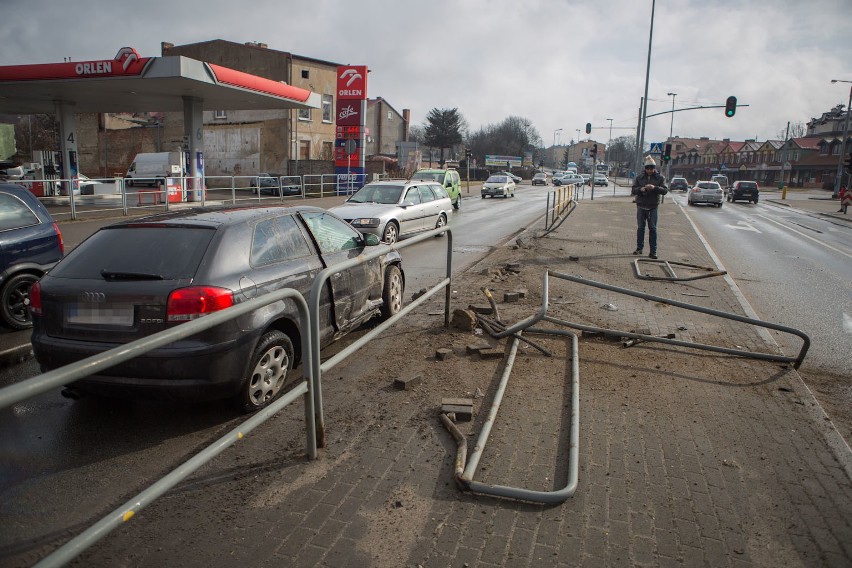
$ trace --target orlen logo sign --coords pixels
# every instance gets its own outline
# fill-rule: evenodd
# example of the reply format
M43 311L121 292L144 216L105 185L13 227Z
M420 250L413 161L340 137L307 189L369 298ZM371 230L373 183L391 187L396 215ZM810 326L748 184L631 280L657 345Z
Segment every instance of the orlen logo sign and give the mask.
M76 74L81 76L94 75L113 74L113 64L120 65L122 72L126 72L131 64L140 60L139 54L134 48L124 47L119 50L113 60L98 61L90 62L80 62L75 64L75 70Z
M338 99L348 99L365 100L367 97L367 75L368 71L366 66L339 66L337 71L338 75L337 82L337 89Z

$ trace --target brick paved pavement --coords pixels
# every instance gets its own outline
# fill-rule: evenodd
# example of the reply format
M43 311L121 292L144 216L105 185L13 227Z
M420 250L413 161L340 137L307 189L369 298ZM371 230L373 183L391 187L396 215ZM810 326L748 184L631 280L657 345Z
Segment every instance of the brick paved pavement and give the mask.
M324 377L328 446L317 462L304 462L300 407L289 409L80 557L77 566L578 566L852 566L852 486L849 475L850 454L795 373L786 366L661 346L643 345L627 349L606 340L584 339L581 343L580 479L577 494L559 507L524 504L461 493L451 479L456 444L438 421L437 410L441 397L486 394L475 403L476 420L465 431L476 432L500 374L499 362L473 360L462 354L474 335L440 329L440 318L425 311L370 348L400 353L396 362L361 354ZM743 314L736 297L722 277L681 284L638 281L631 273L635 210L628 199L606 198L583 202L559 231L530 249L502 248L454 283L456 307L480 302L479 285L515 287L519 281L491 279L481 271L509 261L523 262L524 283L538 279L545 266L622 286ZM563 487L566 479L570 363L565 342L545 339L556 355L551 361L523 348L477 480L547 490ZM701 341L772 351L765 335L743 326L581 286L552 283L553 312L562 317L629 329L645 327ZM706 265L713 264L679 206L667 202L660 211L660 257ZM525 301L501 307L506 322L528 315L539 306L540 291L531 286ZM423 384L411 391L395 391L389 383L402 373L423 373ZM433 350L450 345L454 356L436 363ZM620 309L611 313L598 307L609 301Z

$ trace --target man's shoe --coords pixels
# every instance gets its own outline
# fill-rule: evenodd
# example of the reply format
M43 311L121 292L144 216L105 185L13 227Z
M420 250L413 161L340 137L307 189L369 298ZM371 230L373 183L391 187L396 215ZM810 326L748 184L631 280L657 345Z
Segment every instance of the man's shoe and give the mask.
M636 255L641 255L642 253L642 249L637 249L631 254Z
M649 254L649 258L653 259L657 259L658 257L656 253L657 252L652 252Z

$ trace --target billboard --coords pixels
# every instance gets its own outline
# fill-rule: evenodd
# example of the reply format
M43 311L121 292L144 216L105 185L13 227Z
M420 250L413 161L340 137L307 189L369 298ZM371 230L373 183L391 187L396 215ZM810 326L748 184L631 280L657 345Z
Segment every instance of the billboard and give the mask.
M508 167L522 167L522 158L518 156L487 155L486 155L485 158L485 166Z

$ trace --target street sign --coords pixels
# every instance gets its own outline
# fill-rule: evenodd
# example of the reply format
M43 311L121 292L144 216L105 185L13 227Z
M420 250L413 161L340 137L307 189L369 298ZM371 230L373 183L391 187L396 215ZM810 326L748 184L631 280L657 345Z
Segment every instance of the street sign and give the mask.
M344 144L345 154L353 154L356 152L358 145L356 141L352 139L347 139Z
M650 145L650 149L649 153L652 154L662 154L663 150L663 142L658 142L656 143L651 143Z

